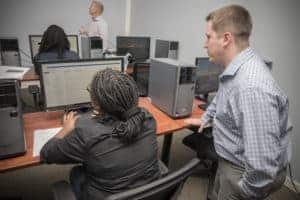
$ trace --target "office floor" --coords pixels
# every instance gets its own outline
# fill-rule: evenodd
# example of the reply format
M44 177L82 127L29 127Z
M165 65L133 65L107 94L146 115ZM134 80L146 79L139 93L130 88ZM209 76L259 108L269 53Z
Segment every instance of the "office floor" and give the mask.
M0 173L0 200L13 200L17 199L30 200L52 200L51 191L51 184L56 181L64 179L68 179L68 174L72 165L58 166L60 165L41 165L39 166L31 167L4 173ZM208 185L208 178L204 176L192 176L187 181L179 198L179 200L206 200L206 196ZM188 131L182 131L179 133L174 135L171 152L170 167L171 170L177 169L195 156L195 154L181 143L182 138L188 134ZM269 200L297 200L296 195L287 188L285 186L279 191L267 199ZM161 148L162 137L158 137L160 146Z
M72 165L39 165L41 166L36 166L4 173L0 173L0 200L42 200L52 200L51 184L62 179L68 180L68 174ZM184 130L174 134L171 153L169 170L174 170L179 168L192 158L196 156L194 152L182 144L182 139L191 132L187 130ZM187 180L178 200L206 200L208 184L208 178L205 176L192 176ZM268 200L299 200L295 194L295 193L284 187L282 189L267 199ZM158 137L159 145L161 151L162 141L163 137ZM28 104L31 104L30 99Z

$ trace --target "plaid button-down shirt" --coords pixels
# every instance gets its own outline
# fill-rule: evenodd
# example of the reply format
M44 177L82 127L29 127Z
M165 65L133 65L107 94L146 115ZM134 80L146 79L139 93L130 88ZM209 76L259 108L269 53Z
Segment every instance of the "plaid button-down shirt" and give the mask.
M288 165L288 147L289 143L288 132L288 109L289 105L287 96L282 91L273 78L270 71L259 56L249 47L244 50L235 58L232 61L220 76L219 89L214 99L208 108L202 119L205 123L209 121L213 121L213 132L215 148L219 156L229 161L245 168L245 172L238 184L243 192L251 197L260 197L265 196L265 189L272 183L278 172Z

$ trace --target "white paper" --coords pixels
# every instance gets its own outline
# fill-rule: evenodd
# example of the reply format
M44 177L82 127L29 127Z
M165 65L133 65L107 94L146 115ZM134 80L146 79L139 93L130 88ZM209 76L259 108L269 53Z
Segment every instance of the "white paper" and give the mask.
M60 128L43 129L38 129L34 131L34 135L33 152L33 156L39 156L40 151L43 146L46 142L57 134L62 128L63 127L58 127Z
M30 68L25 67L9 66L0 66L0 79L22 79L24 75Z

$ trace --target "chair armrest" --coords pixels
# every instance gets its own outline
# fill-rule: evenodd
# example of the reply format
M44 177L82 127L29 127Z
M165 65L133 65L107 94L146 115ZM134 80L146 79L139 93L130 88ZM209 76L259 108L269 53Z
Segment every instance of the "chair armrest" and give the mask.
M54 200L76 200L76 198L73 192L69 183L65 181L60 181L55 183L54 183L52 188L53 192L53 196Z

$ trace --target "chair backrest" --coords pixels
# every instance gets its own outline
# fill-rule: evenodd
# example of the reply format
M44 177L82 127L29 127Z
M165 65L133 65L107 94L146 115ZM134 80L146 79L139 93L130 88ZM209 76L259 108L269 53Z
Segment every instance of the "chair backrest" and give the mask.
M178 170L173 172L162 178L143 186L133 189L119 193L108 196L105 200L161 200L176 199L177 194L178 194L181 187L185 181L191 174L196 167L200 162L199 158L194 158L181 168Z

